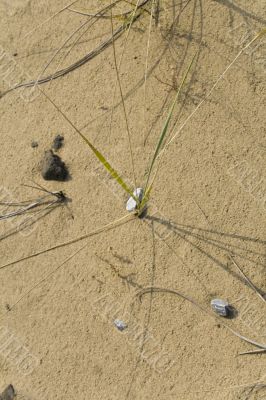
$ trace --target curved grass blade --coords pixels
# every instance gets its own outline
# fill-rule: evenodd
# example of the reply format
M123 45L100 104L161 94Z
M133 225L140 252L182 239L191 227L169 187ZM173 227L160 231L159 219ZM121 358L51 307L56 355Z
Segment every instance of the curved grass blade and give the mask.
M64 47L79 31L87 25L85 32L83 32L80 36L81 37L88 31L93 24L97 22L97 17L102 15L108 10L116 4L120 0L116 0L115 2L103 8L95 14L95 17L91 17L88 19L83 23L68 36L60 47L55 53L40 73L36 81L36 85L54 60L56 57ZM72 49L72 45L70 49L68 52L67 52L62 61L60 61L54 73L55 77L58 71L60 66L67 56L68 56ZM76 42L75 40L74 44L75 46ZM90 22L93 20L92 24ZM77 42L79 40L78 36Z
M21 88L27 88L46 83L64 76L78 68L84 65L98 55L112 44L113 38L112 36L102 42L95 48L88 53L83 57L77 61L65 68L49 75L48 76L26 82L19 83L5 91L0 94L0 98L1 98L14 90ZM133 19L123 23L115 30L114 35L114 39L118 39L127 29L130 29L131 25L143 14L139 13L134 15ZM142 8L149 0L143 0L141 4L138 5L138 9Z
M144 288L135 294L132 301L132 305L137 296L140 300L142 296L146 294L155 292L160 293L165 293L172 294L176 295L189 302L194 306L196 307L208 315L214 318L219 321L220 325L221 325L228 330L233 334L242 340L257 347L258 347L260 352L265 352L266 350L266 344L261 344L254 340L244 336L230 327L230 326L225 323L221 322L221 321L220 317L210 312L192 298L188 296L185 295L177 290L159 287L155 287L154 286L150 287Z

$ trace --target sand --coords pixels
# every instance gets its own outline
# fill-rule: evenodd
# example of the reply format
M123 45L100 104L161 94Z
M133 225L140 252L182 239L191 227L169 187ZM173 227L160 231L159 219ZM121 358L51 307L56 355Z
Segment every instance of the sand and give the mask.
M265 37L243 52L208 98L186 123L168 148L155 181L147 217L143 219L136 218L87 239L0 270L1 281L0 304L0 391L12 382L20 399L34 400L55 399L138 399L169 399L202 400L261 399L266 397L265 389L255 383L265 383L265 354L238 355L256 348L238 338L220 324L225 323L244 336L262 343L266 341L265 303L244 281L231 256L257 288L265 292L265 228L266 194L265 158L266 141L265 124ZM152 23L146 87L144 92L144 76L150 18L146 11L133 26L128 37L120 73L132 144L137 187L143 186L149 163L176 90L195 52L197 56L172 120L168 138L175 134L237 54L265 24L265 8L262 1L217 1L160 2L159 24ZM1 98L1 165L0 172L1 192L16 202L39 197L39 191L21 185L35 181L51 191L62 190L71 201L55 209L35 222L31 229L17 233L18 220L1 221L1 265L94 231L127 215L125 204L128 197L108 176L90 150L62 116L37 89L31 96L28 90L18 89ZM116 78L112 45L82 67L41 87L70 119L103 153L128 182L134 186L125 120ZM67 11L37 27L66 5L67 1L0 0L1 32L0 91L4 92L17 83L37 78L51 58L74 30L87 20L86 16ZM42 75L48 75L75 62L111 35L110 19L98 19L73 48L68 43ZM65 136L64 146L57 152L69 168L71 179L65 182L43 181L40 171L40 161L58 134ZM234 319L217 319L176 295L162 292L147 293L140 302L135 294L147 286L173 289L191 298L210 313L210 300L217 297L228 300L239 313ZM72 8L94 12L100 9L98 1L80 2ZM123 51L125 34L115 42L118 60ZM124 320L128 327L121 333L112 323L117 318ZM13 66L8 75L4 74L4 64ZM118 18L114 20L115 29L124 21ZM127 5L116 9L114 13L129 9ZM31 148L32 141L38 141L38 147Z

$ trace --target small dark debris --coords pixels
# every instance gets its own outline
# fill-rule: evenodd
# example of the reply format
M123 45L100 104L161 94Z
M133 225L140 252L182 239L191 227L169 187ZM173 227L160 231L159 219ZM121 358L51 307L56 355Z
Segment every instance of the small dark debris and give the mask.
M49 180L64 181L69 177L69 173L67 168L65 164L58 155L55 155L52 150L49 150L45 152L44 158L42 162L42 175L45 180Z
M64 137L60 135L57 135L54 139L52 146L52 148L56 151L60 149L63 145L64 139Z
M18 53L16 52L12 54L14 55L12 56L17 57Z
M9 304L7 302L5 305L7 311L11 311L11 308Z
M0 400L12 400L14 399L16 395L15 392L14 387L10 384L4 391L1 395L0 393Z
M228 317L229 319L233 319L237 317L238 315L238 310L234 307L231 305L229 305L228 308Z
M38 142L36 141L32 141L31 144L32 149L33 148L37 148L38 146Z

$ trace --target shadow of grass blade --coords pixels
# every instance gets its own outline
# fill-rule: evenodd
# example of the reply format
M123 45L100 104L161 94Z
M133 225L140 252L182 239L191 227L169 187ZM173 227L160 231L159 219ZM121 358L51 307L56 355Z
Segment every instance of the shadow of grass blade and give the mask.
M197 54L196 52L189 65L178 89L177 93L173 102L166 120L160 135L159 140L156 147L155 152L150 165L146 182L145 186L143 199L142 203L145 204L147 201L152 187L152 183L148 189L148 185L153 168L153 167L158 156L166 135L173 112L176 104L178 100L182 89L184 84L185 83L190 70Z
M139 199L134 195L133 190L129 187L118 173L110 164L102 154L81 132L71 121L66 115L54 102L44 91L39 88L41 92L53 106L63 117L69 124L79 135L86 143L90 148L98 159L106 169L113 179L115 179L117 182L124 190L126 192L139 204Z

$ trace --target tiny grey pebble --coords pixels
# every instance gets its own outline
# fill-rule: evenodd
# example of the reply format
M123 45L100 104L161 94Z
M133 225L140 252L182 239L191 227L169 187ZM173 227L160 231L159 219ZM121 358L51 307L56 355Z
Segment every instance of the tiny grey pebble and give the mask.
M15 398L16 394L13 386L10 384L4 391L1 395L0 393L0 400L13 400Z
M31 143L31 147L34 148L38 147L38 142L36 141L32 141Z
M60 135L57 135L54 139L53 141L52 148L56 151L60 149L63 145L64 139L64 137Z
M229 316L230 310L230 308L228 302L221 299L214 299L212 300L211 301L211 306L214 312L219 315L225 317Z
M124 321L117 319L114 322L114 324L119 331L123 331L124 330L127 328L127 325Z

